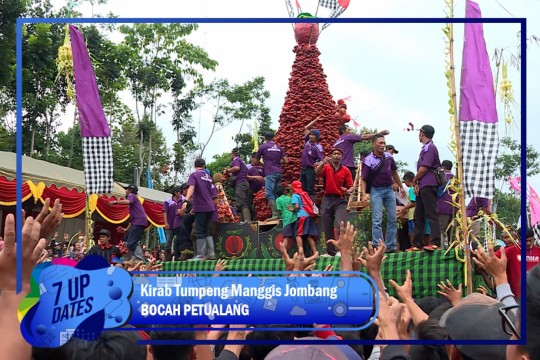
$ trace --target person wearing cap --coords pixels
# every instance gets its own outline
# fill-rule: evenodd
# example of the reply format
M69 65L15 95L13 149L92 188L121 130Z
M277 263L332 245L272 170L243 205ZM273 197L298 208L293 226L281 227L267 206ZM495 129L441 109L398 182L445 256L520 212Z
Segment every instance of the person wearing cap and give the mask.
M371 140L376 133L368 134L355 134L351 133L351 129L347 125L343 124L338 128L339 137L336 141L333 146L335 148L339 148L343 150L343 154L342 165L346 166L351 172L351 175L354 181L356 175L357 165L354 161L354 147L355 143L364 141ZM389 130L384 130L379 133L385 136L389 134Z
M419 140L422 144L422 146L417 164L417 172L412 182L417 196L416 200L414 216L414 225L413 246L407 251L421 251L422 249L428 251L438 250L441 245L441 234L439 221L437 211L437 196L438 182L434 171L441 166L438 150L432 140L436 129L429 125L423 125L419 132ZM426 226L426 219L430 220L431 236L429 241L429 245L424 246L423 240Z
M301 156L301 167L302 167L300 179L303 190L307 192L310 197L315 201L315 183L316 177L314 168L322 161L324 160L323 148L319 141L320 139L320 131L310 127L319 119L317 118L305 126L304 138L305 144Z
M144 255L141 248L138 243L141 236L148 225L147 217L144 209L138 197L138 186L131 184L125 187L126 195L126 199L120 200L109 201L109 206L114 205L129 205L130 222L127 228L118 228L121 232L126 233L125 240L128 247L128 257L134 256L139 260L144 261Z
M399 153L398 149L397 151L393 145L386 145L386 152L390 153L392 155L397 154ZM383 135L385 135L384 133Z
M265 177L265 195L272 212L270 220L274 220L280 218L276 208L276 195L275 193L276 187L280 185L283 170L282 168L282 164L287 164L289 160L284 149L273 141L275 134L269 131L270 132L265 133L265 142L259 148L254 156L258 165L260 165L261 156L264 162L263 166Z
M512 291L516 298L521 298L521 267L522 259L520 246L513 245L504 248L507 260L506 271L508 279L508 282ZM526 231L526 238L525 242L526 248L526 257L525 259L527 272L528 271L540 263L540 248L535 243L535 236L532 228L528 228ZM500 249L494 253L499 259L501 256L501 249Z
M378 241L383 240L389 253L398 251L397 240L397 212L395 196L392 186L395 181L404 194L403 186L397 172L397 167L391 154L385 151L386 145L384 136L378 133L372 137L372 145L373 149L372 153L365 158L362 164L361 179L361 185L363 201L368 202L368 196L366 191L369 181L370 191L370 197L372 217L372 243L374 247L378 247ZM383 209L386 210L387 219L386 236L383 236L382 227Z
M209 234L209 227L211 219L215 212L217 217L216 207L218 200L217 190L213 183L212 179L205 171L206 164L204 160L200 158L195 160L195 171L189 175L187 184L190 186L187 190L186 201L192 201L192 210L194 214L194 218L197 254L192 260L202 260L215 258L214 241L213 237Z
M478 341L491 340L509 340L511 335L506 332L501 316L500 309L505 309L505 304L488 296L478 293L472 293L464 298L455 306L446 311L440 318L439 325L445 329L450 340L474 340ZM447 345L447 351L449 359L499 360L506 360L506 346L491 344L487 346L483 344L465 345ZM515 315L510 312L506 312L506 316L515 321Z
M316 175L322 177L324 181L324 195L322 200L320 216L323 223L323 227L327 240L334 238L334 229L337 229L336 239L339 235L340 229L340 223L345 219L347 208L347 195L353 193L353 182L350 170L341 164L343 156L343 150L339 148L333 148L330 153L330 157L326 157L315 169ZM332 244L327 242L327 254L320 256L332 256L336 255L336 247Z
M120 250L115 246L110 243L111 234L109 230L105 229L102 229L97 233L98 237L98 243L91 248L86 255L97 255L105 258L108 262L112 264L118 262L121 256Z
M248 170L245 163L240 156L239 148L233 148L230 155L231 161L229 168L225 171L236 178L235 185L235 192L236 208L241 218L241 222L251 222L251 214L248 199L249 193Z

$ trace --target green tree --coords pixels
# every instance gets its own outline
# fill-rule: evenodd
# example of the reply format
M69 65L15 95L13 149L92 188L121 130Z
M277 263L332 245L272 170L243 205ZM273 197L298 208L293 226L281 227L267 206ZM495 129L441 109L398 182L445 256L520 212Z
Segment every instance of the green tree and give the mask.
M212 127L206 140L199 144L200 150L200 156L203 156L205 150L215 133L226 127L236 121L240 121L240 129L237 135L232 139L236 141L237 146L242 145L245 147L243 151L248 154L253 150L253 146L249 149L249 139L252 135L243 135L242 131L247 121L252 120L256 120L258 124L264 131L268 131L271 120L269 116L269 109L266 105L266 101L271 94L265 89L265 79L262 77L257 77L252 80L249 80L242 84L235 84L231 85L227 79L220 79L209 84L194 91L194 95L196 107L204 106L212 115Z
M520 198L513 193L505 193L495 189L495 194L493 199L494 209L498 217L504 225L515 225L519 218L521 211L521 202Z
M10 0L2 2L0 14L0 49L2 49L0 52L0 118L3 122L7 113L12 112L15 108L14 88L15 84L15 65L16 61L15 56L16 19L23 16L27 9L30 0Z
M185 86L185 79L189 79L193 84L202 85L201 70L214 70L218 62L209 58L207 53L201 48L190 43L185 39L198 28L198 24L136 24L132 26L121 26L120 31L124 36L121 46L123 54L127 54L126 74L132 94L135 100L135 111L137 123L139 130L138 164L141 169L152 162L153 154L157 150L152 143L152 138L146 130L152 131L152 127L147 126L147 122L156 123L157 116L164 113L164 104L160 103L162 96L173 88L175 89L174 94L178 96L184 86L179 86L178 78L182 78L181 83ZM148 142L145 141L144 135L148 136Z
M502 153L497 159L495 174L496 178L503 181L509 177L513 177L519 174L521 166L521 145L518 141L508 137L501 138L501 146L503 149ZM526 158L527 176L530 177L540 173L540 164L538 160L540 153L533 148L530 144L526 149Z

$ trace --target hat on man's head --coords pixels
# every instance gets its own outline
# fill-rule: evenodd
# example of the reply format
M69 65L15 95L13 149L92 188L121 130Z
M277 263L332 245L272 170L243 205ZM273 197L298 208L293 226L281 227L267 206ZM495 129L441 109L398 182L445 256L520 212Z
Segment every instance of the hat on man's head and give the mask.
M240 154L240 149L237 147L236 147L232 149L231 153L236 155Z
M344 153L342 149L337 147L333 147L331 150L330 154L331 154L336 151L340 152L343 157L343 155Z
M129 190L132 192L130 193L137 194L138 192L138 188L137 186L133 184L130 184L127 186L122 187L127 190Z
M298 192L302 192L302 185L300 181L296 180L292 182L291 185L292 188L295 193Z
M397 154L400 152L392 145L386 145L386 151L393 150L394 153Z
M423 132L428 138L432 138L434 136L435 130L431 125L425 125L421 127L419 131Z
M267 131L264 135L265 139L268 140L272 140L275 136L274 132L270 131Z
M101 229L97 234L98 236L100 235L104 235L110 238L111 236L111 234L109 230L105 229Z
M183 189L179 186L175 186L171 191L171 192L173 195L178 192L181 192L182 190Z
M317 142L320 138L320 131L317 129L312 129L310 130L310 134L311 134L315 135Z
M499 308L504 307L504 304L488 296L478 293L474 293L465 297L455 306L446 311L442 316L439 325L445 328L451 340L509 340L510 336L504 331L502 319L499 313ZM471 359L480 360L504 360L506 357L506 345L492 345L488 346L478 345L457 345L458 350ZM512 313L507 314L512 318Z

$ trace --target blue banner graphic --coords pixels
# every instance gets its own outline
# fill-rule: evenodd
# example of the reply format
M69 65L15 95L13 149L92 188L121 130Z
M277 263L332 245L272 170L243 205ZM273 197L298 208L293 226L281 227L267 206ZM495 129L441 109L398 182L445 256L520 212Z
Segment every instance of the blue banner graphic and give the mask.
M134 278L134 287L130 301L133 309L130 324L136 325L153 324L240 324L253 325L276 324L312 325L313 323L328 324L368 324L375 312L374 283L366 274L362 276L348 277L302 277L298 276L264 277L228 276L217 277L205 276L171 277L144 277Z
M110 329L119 327L128 322L131 312L131 308L128 298L131 293L133 285L131 275L123 269L116 267L111 267L106 260L98 256L87 256L75 266L43 264L35 268L32 275L32 288L31 292L20 305L19 312L23 312L24 316L21 323L21 331L26 341L37 347L58 347L74 336L80 339L91 340L97 338L103 329Z

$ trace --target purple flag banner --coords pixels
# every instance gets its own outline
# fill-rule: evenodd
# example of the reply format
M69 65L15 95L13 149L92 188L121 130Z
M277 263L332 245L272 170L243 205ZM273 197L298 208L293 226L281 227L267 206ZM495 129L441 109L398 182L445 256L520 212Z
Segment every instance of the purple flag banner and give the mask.
M79 120L83 145L83 161L87 194L111 193L113 186L113 161L110 131L101 103L96 80L92 65L83 36L73 25L69 26L71 42L73 61L76 97L79 114Z
M461 89L459 118L460 122L460 136L463 160L464 187L466 196L492 198L495 191L495 168L499 145L498 132L498 120L496 108L493 78L483 33L483 23L465 23L464 41L460 91ZM476 2L466 0L466 18L481 18L480 8Z

